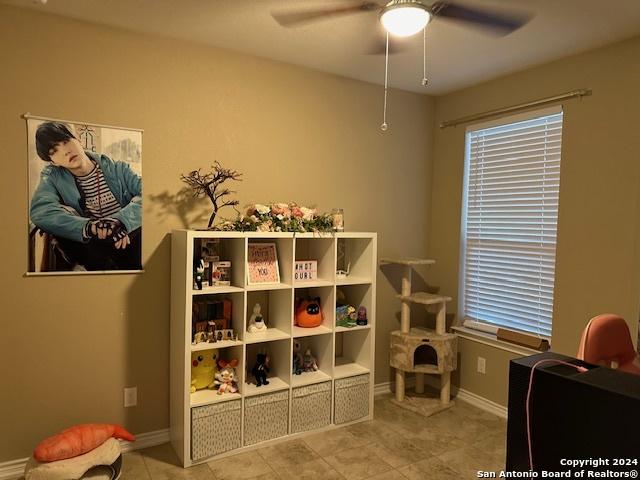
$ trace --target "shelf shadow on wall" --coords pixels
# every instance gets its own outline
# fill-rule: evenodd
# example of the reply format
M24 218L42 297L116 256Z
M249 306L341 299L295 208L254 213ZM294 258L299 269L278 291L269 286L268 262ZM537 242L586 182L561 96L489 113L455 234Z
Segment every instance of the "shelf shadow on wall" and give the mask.
M125 409L125 427L133 433L145 433L169 428L169 339L171 283L171 234L166 234L149 255L144 263L144 274L136 276L127 292L125 309L126 321L125 333L126 357L125 387L137 386L138 391L137 406Z

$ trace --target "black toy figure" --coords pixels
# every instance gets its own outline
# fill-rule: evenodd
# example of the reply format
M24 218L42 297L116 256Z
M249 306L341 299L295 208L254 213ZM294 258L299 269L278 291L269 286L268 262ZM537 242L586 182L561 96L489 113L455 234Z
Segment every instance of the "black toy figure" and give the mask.
M267 374L269 373L268 360L267 355L262 353L257 353L256 363L252 370L252 374L255 376L256 382L256 386L259 387L262 385L268 385Z

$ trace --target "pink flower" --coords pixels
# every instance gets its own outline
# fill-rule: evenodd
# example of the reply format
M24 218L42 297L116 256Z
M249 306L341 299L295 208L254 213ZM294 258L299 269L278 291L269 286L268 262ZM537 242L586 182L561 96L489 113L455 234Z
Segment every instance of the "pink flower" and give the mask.
M290 213L288 205L285 203L276 203L278 204L273 204L271 207L271 213L275 215L279 215L288 216Z
M246 215L248 218L256 213L256 210L255 205L251 205L247 208Z
M301 208L297 206L293 206L291 209L291 215L295 218L301 218L305 215L304 214Z

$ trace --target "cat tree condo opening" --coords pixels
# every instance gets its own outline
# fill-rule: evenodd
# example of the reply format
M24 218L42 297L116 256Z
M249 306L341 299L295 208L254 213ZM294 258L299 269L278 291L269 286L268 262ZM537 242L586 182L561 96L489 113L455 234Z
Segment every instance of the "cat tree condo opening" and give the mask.
M452 299L446 296L421 292L411 293L411 280L413 268L417 266L434 264L435 260L421 259L382 259L380 264L391 264L403 266L403 272L401 294L397 296L402 302L401 307L400 330L391 332L390 365L396 370L395 379L395 397L391 402L427 417L452 406L450 398L450 380L451 372L457 369L457 338L455 334L446 332L446 303ZM419 304L436 310L436 321L435 330L415 327L411 328L410 313L410 304ZM440 398L432 398L425 394L424 374L440 375ZM405 373L413 373L415 377L415 395L408 395L406 391Z

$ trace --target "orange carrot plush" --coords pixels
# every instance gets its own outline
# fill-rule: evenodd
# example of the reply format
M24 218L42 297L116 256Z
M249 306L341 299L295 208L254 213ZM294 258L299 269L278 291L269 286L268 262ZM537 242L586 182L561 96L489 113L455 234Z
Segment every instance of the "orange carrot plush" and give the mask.
M33 455L36 460L42 462L50 462L75 457L91 451L102 444L109 438L113 437L130 441L135 441L135 437L122 427L114 424L84 424L74 426L65 430L58 434L44 440L38 444L34 451Z

